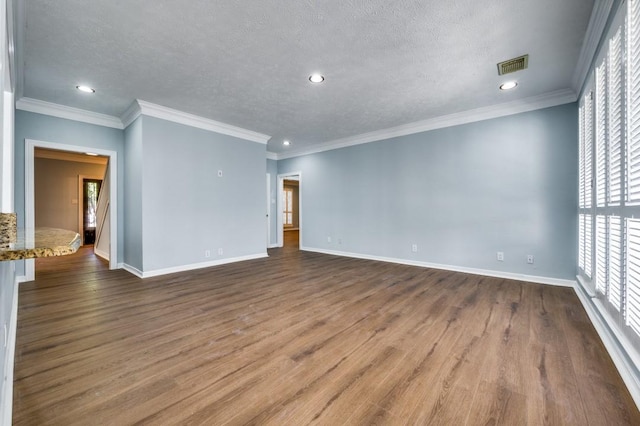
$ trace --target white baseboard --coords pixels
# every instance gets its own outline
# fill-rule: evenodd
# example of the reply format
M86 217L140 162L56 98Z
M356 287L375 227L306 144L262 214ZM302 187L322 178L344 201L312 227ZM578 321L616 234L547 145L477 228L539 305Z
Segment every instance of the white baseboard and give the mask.
M148 271L142 271L127 264L123 264L124 269L140 278L147 278L169 274L216 266L243 261L251 260L268 257L267 252L237 257L197 263Z
M371 255L356 253L337 251L306 247L301 247L300 250L340 256L379 261L429 268L445 270L466 273L528 282L573 288L575 285L575 280L570 280L507 272L481 269L434 263L397 258L393 258Z
M109 261L109 254L94 247L94 254L103 259Z
M123 264L119 264L120 269L123 269L132 274L140 278L143 278L143 272L136 268L132 266L125 263L121 263Z
M277 244L277 243L275 244L271 244L267 246L268 249L281 247Z
M627 340L620 331L615 321L608 321L605 315L596 305L594 299L589 297L587 290L583 288L581 284L576 283L574 289L593 325L605 346L623 380L629 391L637 407L640 407L640 379L637 372L640 365L640 356L629 343L625 343Z
M18 302L19 284L17 275L14 280L14 290L9 325L7 332L7 342L5 358L5 376L2 383L4 388L2 393L3 397L1 402L2 406L1 410L2 416L0 419L0 424L5 425L12 425L12 419L13 389L14 367L16 341Z

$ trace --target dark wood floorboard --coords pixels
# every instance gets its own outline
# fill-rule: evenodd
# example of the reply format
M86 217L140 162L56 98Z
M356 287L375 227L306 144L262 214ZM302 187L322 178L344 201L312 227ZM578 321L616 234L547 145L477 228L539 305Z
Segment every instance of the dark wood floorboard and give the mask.
M129 424L176 424L369 425L374 424L493 425L640 425L640 414L572 289L414 267L316 254L298 251L297 232L287 232L285 248L269 250L269 258L141 280L123 271L112 271L86 247L71 256L38 260L36 281L20 285L14 392L14 425Z

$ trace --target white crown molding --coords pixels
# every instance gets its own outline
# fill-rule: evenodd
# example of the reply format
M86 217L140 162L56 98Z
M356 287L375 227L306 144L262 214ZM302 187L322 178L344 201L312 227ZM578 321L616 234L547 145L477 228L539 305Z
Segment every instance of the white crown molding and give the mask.
M465 273L484 276L508 279L533 283L575 288L576 282L573 280L569 280L515 273L458 266L411 260L398 258L392 258L358 253L329 250L319 248L305 247L300 246L300 250L331 255L354 258L377 261L414 266Z
M345 138L319 144L308 148L295 151L277 154L278 160L306 155L357 145L403 136L454 126L517 114L573 102L577 100L576 92L570 89L564 89L523 99L442 116L417 122Z
M134 101L121 117L116 117L30 98L20 98L16 103L16 109L97 125L119 129L127 128L140 114L214 132L264 144L269 140L270 136L187 113L140 100Z
M267 135L227 124L177 110L154 104L141 100L137 100L142 115L149 116L193 127L211 131L259 143L266 144L271 137Z
M16 100L16 109L46 115L97 125L113 128L120 129L124 128L120 119L117 117L66 106L30 98L23 98Z
M141 113L141 108L136 99L123 114L120 118L123 126L125 129L131 124L139 117Z
M596 0L594 4L585 36L579 57L572 79L572 87L576 93L580 93L584 84L603 34L613 6L614 0Z
M523 99L442 116L381 130L330 141L299 150L280 153L266 152L267 159L279 160L306 155L418 133L532 111L577 101L576 92L570 89L564 89ZM16 108L22 110L120 129L127 128L139 115L144 115L264 144L269 140L270 136L187 113L140 100L135 100L120 118L28 98L22 98L16 102Z

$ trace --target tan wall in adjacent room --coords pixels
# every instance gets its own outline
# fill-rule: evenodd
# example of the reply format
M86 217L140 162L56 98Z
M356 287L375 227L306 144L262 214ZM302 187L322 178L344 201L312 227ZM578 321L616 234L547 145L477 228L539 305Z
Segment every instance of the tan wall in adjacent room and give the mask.
M43 158L35 158L35 227L51 227L72 230L76 232L81 232L78 228L79 218L79 208L78 203L82 203L81 194L78 194L78 176L95 177L102 179L107 165L58 160Z

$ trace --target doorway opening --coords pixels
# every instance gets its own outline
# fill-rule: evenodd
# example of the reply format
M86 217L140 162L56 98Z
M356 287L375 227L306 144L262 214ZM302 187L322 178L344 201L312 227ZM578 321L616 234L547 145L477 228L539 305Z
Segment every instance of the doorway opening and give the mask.
M25 238L30 241L34 240L36 225L75 230L85 240L85 209L91 211L95 207L95 231L94 252L109 261L109 269L117 269L118 224L117 219L117 155L115 151L25 139ZM36 150L39 158L43 152L53 155L65 157L71 162L91 162L87 157L96 158L92 161L102 161L103 165L101 171L84 170L76 173L70 183L65 201L65 206L74 206L58 218L52 218L51 210L42 209L41 201L36 204L35 190L36 186ZM31 281L35 279L35 263L33 259L25 261L25 273L19 281ZM85 204L84 185L85 177L88 182L87 191L96 192L88 195ZM93 181L101 181L99 192L94 184L89 184ZM87 228L91 228L91 215L87 214L88 224ZM98 253L98 247L95 243L101 241L101 253ZM91 206L95 194L95 206ZM98 197L101 192L104 196ZM78 184L72 184L77 180Z
M301 172L292 172L294 173L278 174L278 218L277 222L278 228L278 236L277 243L278 247L289 247L297 249L303 247L302 242L302 179Z
M82 212L80 216L83 224L79 229L83 239L83 245L94 245L96 238L96 230L98 223L98 213L97 209L98 205L98 198L102 183L102 179L88 178L82 178Z

